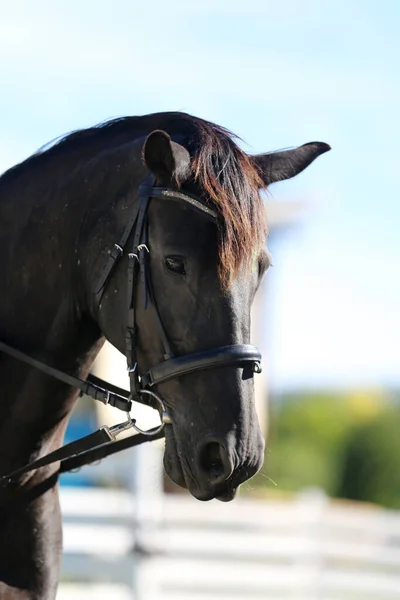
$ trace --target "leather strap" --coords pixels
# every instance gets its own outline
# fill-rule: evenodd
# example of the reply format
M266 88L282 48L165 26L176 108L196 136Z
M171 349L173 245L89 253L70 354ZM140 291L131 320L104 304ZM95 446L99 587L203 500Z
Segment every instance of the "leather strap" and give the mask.
M96 462L108 456L143 443L163 438L165 434L164 431L159 431L152 435L138 434L116 441L111 436L107 427L103 427L95 432L68 444L43 457L32 462L3 476L0 476L0 486L8 485L21 476L32 471L57 462L60 462L59 472L62 473L74 470L86 465Z
M151 368L141 379L143 387L156 385L164 381L190 373L199 370L250 363L257 366L257 372L261 371L260 365L261 355L257 347L250 345L231 345L214 348L207 351L197 352L173 358L157 365Z
M81 467L103 459L108 456L141 444L145 442L150 442L158 439L162 439L165 435L164 429L152 435L139 434L133 435L123 439L107 443L74 456L66 458L61 462L60 469L61 473L70 471L81 468Z
M114 244L113 248L108 251L108 257L102 269L94 286L94 294L97 295L104 291L109 278L117 262L122 255L127 241L131 233L137 218L139 207L137 203L134 207L133 212L118 243Z
M79 455L95 447L101 446L112 441L112 437L109 433L107 428L104 427L89 435L72 442L50 453L43 457L31 462L28 464L5 475L0 477L0 482L7 485L17 478L29 472L65 459L75 455Z
M146 217L149 200L149 196L143 195L139 187L139 194L137 202L138 213L133 236L133 247L132 251L129 255L128 272L127 297L127 318L126 341L126 355L132 396L135 401L140 398L139 392L141 388L137 367L136 348L136 300L135 295L136 291L134 285L138 268L145 280L144 262L143 254L147 251L146 241ZM151 182L154 180L150 174L145 181ZM144 305L146 302L146 296L144 295L143 299ZM143 294L147 293L144 285Z
M79 389L83 393L94 399L110 405L126 412L130 411L132 407L132 402L125 395L122 397L118 394L107 389L103 389L92 383L89 379L85 381L71 375L67 374L36 359L31 357L24 353L0 341L0 350L8 355L33 367L52 377L57 379L70 386Z
M188 204L199 213L213 222L217 222L217 213L206 204L202 202L197 198L187 193L183 193L179 191L172 190L165 187L149 186L146 183L139 187L139 192L147 195L153 198L161 198Z
M124 398L128 399L130 395L129 391L119 387L104 380L92 374L89 374L86 381L98 387L106 389L115 394Z

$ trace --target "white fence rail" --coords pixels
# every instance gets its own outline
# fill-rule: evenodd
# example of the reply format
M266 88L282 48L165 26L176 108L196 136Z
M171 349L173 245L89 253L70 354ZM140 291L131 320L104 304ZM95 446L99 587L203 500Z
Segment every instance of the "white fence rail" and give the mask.
M61 494L64 519L64 550L63 582L58 596L59 600L83 600L109 598L113 600L239 600L387 600L400 598L400 517L398 513L359 505L331 503L319 493L302 495L291 501L260 501L239 499L229 504L215 502L203 504L185 496L165 496L162 501L146 507L146 513L152 518L134 520L139 509L130 493L105 490L79 490L65 488Z

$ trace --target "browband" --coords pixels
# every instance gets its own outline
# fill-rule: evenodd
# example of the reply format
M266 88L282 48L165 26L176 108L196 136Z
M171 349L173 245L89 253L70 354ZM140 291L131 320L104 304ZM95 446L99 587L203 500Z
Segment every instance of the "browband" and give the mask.
M176 191L163 187L157 187L139 186L139 194L143 194L142 188L146 189L150 196L154 198L166 198L170 200L174 200L180 202L184 202L188 204L193 208L202 213L205 217L214 222L217 222L217 213L212 209L198 199L189 194Z

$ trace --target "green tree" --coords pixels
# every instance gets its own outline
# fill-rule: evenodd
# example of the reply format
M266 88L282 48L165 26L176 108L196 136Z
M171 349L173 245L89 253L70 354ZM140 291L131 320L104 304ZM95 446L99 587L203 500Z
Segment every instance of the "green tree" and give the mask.
M390 508L400 508L400 409L396 407L390 407L371 422L365 423L359 426L348 440L343 459L343 472L337 491L338 496L355 500L365 500L377 503Z
M276 481L277 491L295 491L312 486L320 487L332 496L377 502L386 506L399 506L400 500L399 482L400 478L400 413L395 402L391 402L387 393L357 390L349 393L324 393L294 394L281 397L274 404L271 416L271 424L263 470L249 486L272 490L271 480Z

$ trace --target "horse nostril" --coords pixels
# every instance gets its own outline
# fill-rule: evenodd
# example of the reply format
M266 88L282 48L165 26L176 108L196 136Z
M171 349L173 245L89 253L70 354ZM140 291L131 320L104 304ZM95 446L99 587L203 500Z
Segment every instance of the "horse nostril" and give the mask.
M223 445L216 441L209 441L200 449L199 458L199 465L201 470L208 478L213 483L222 482L230 477L232 470L227 451Z

